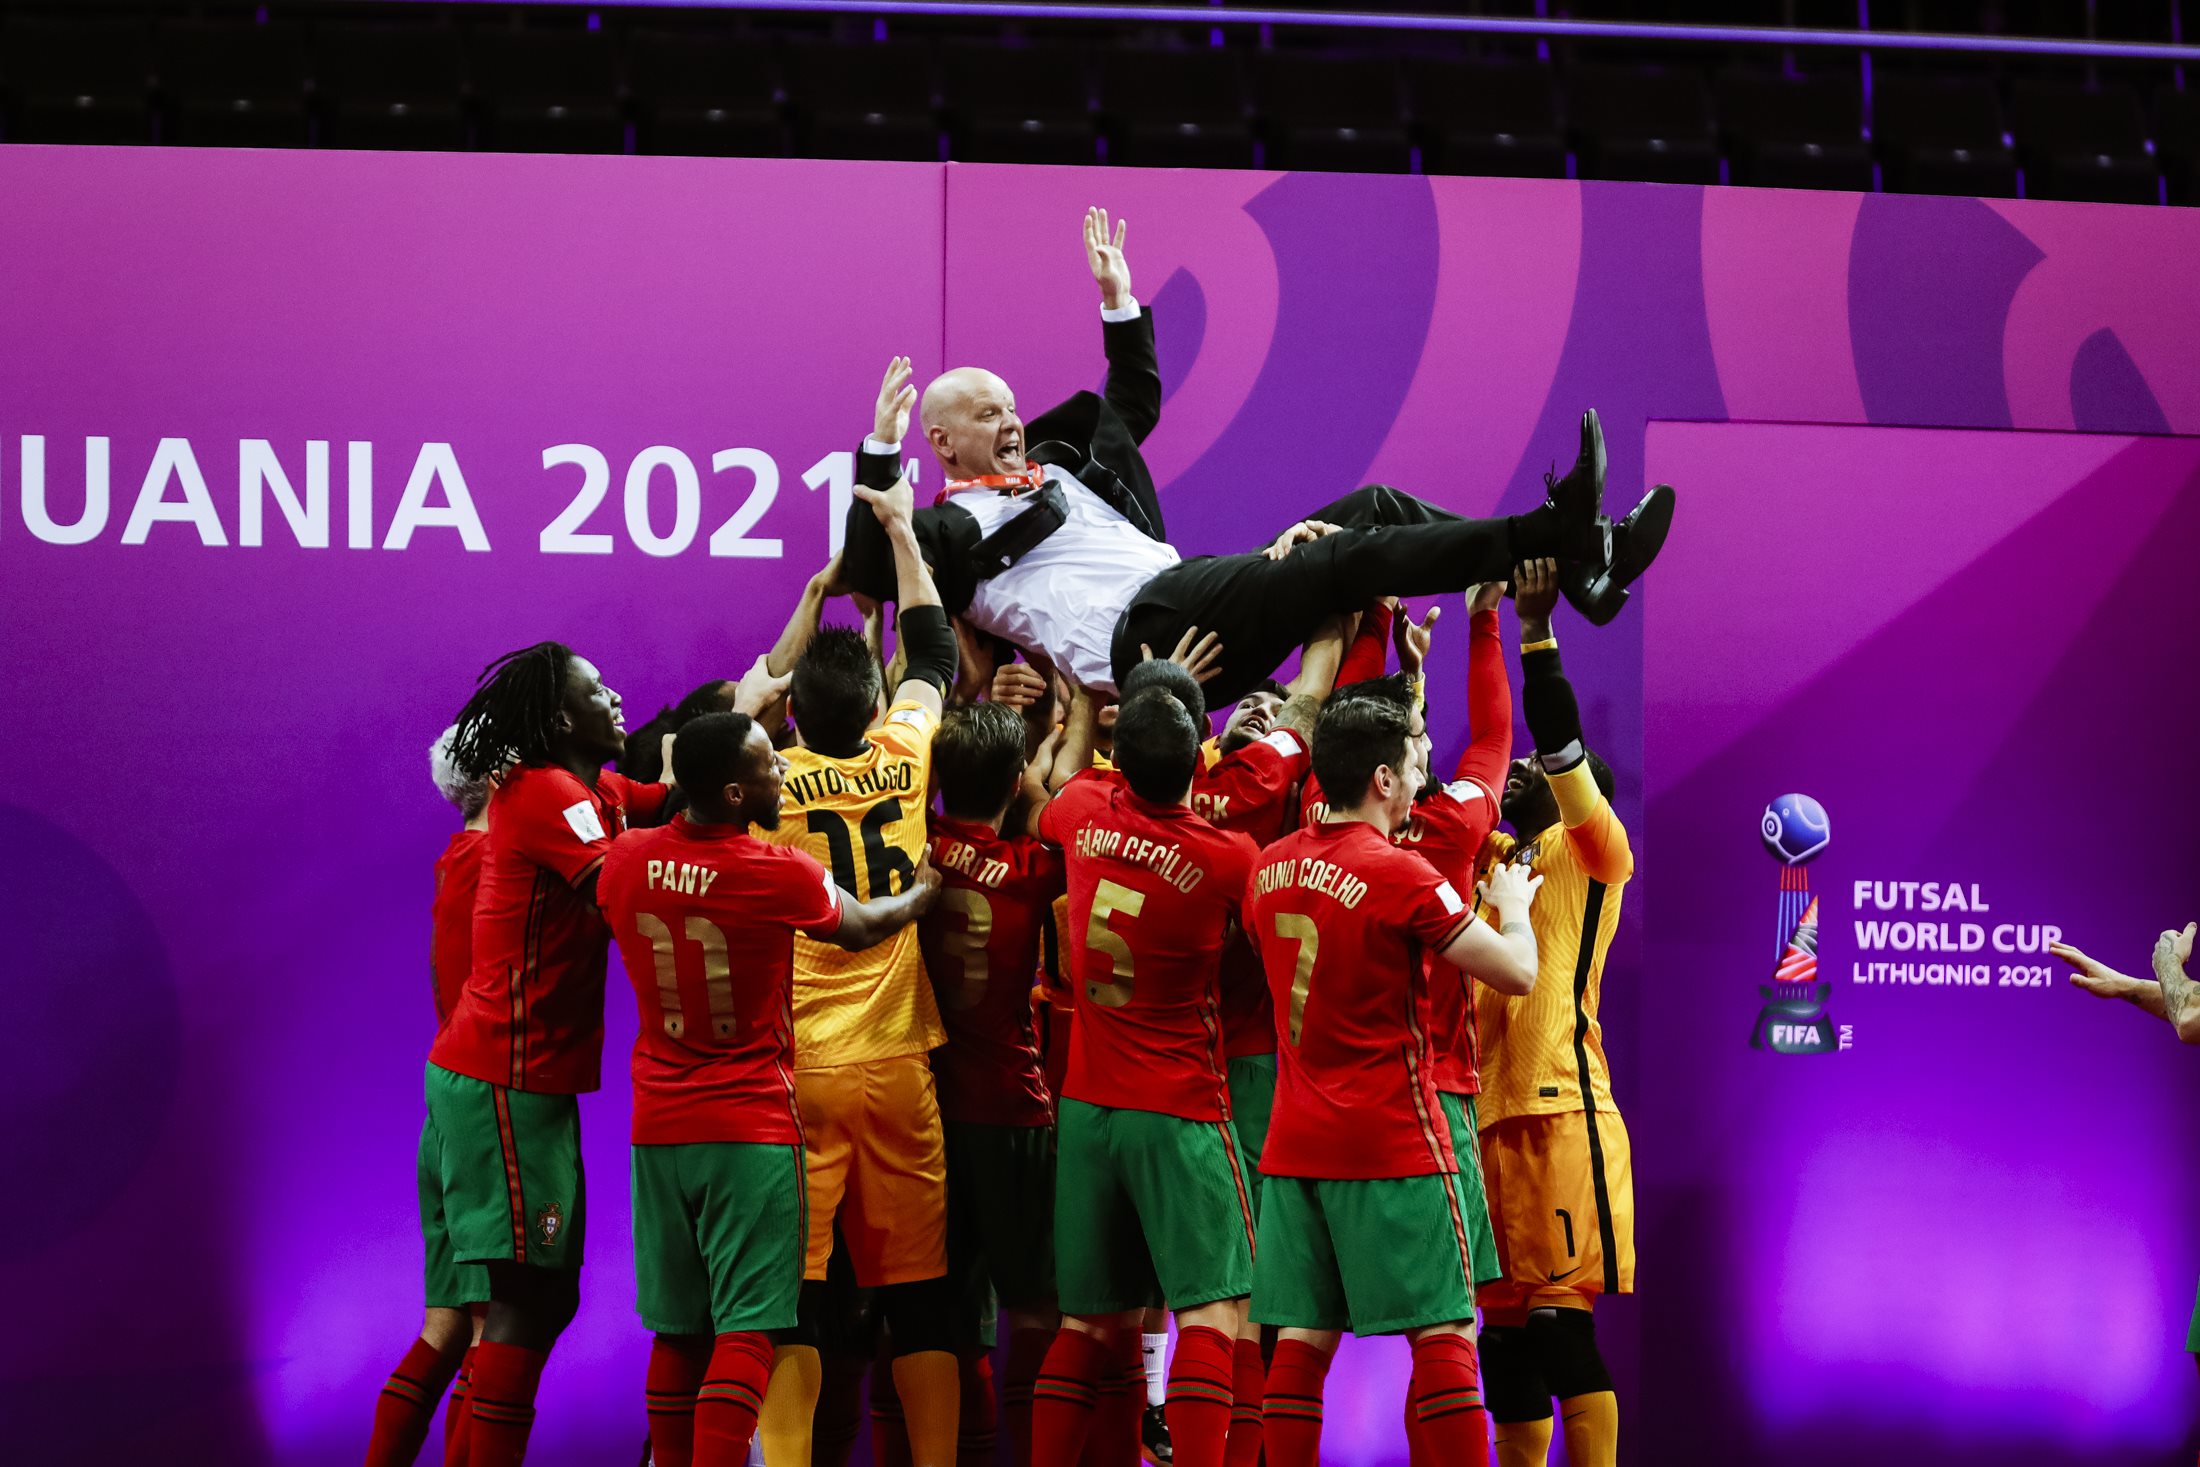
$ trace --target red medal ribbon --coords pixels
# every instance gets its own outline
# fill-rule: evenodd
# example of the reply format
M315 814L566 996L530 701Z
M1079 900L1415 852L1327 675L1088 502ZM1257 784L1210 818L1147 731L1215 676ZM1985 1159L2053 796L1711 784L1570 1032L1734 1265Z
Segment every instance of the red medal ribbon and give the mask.
M949 479L935 502L943 502L947 496L959 492L976 489L988 489L1012 496L1036 491L1045 485L1044 465L1033 463L1020 473L982 475L964 479Z

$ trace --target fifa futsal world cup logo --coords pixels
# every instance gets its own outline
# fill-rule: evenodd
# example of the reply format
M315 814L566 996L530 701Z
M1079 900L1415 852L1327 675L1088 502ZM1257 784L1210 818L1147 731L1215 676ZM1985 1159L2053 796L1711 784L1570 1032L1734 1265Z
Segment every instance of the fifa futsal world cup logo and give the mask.
M1760 833L1767 850L1781 863L1773 982L1760 988L1764 1001L1750 1044L1781 1054L1835 1053L1840 1047L1827 1012L1831 984L1818 981L1819 903L1810 890L1806 867L1830 844L1830 823L1823 806L1807 795L1791 792L1772 801L1762 813Z

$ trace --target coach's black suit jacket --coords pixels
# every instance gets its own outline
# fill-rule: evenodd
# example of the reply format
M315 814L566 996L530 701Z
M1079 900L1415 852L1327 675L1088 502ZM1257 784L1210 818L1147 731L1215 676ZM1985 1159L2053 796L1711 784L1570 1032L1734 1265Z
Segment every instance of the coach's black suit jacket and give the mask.
M1162 396L1151 311L1149 306L1135 320L1102 323L1108 371L1102 394L1083 391L1025 424L1028 459L1065 468L1153 539L1166 539L1162 509L1139 447L1159 421ZM914 529L947 611L959 612L969 605L979 578L971 552L981 537L976 519L951 500L915 511ZM848 510L843 553L843 580L853 589L882 601L894 600L896 584L891 547L871 507L859 501ZM857 482L881 490L893 484L902 467L895 456L858 453Z

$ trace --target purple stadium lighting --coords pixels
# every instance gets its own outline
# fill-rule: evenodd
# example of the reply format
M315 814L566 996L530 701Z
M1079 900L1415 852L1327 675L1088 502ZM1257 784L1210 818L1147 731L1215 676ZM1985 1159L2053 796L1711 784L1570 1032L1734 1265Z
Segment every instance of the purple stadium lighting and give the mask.
M804 13L1151 22L1166 24L1285 26L1530 36L1540 38L1825 47L1874 50L1942 51L2178 62L2200 60L2200 47L2191 44L1910 32L1541 19L1182 5L1066 3L1027 3L1023 0L722 0L654 0L664 6ZM600 5L604 0L544 0L548 3Z

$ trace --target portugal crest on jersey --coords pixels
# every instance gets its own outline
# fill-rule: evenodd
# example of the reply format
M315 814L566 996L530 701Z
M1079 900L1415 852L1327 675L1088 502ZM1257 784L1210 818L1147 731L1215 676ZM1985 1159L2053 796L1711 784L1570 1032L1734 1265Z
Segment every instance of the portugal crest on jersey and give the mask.
M562 1210L560 1204L554 1202L545 1205L538 1210L535 1220L536 1230L543 1246L554 1247L563 1226Z

